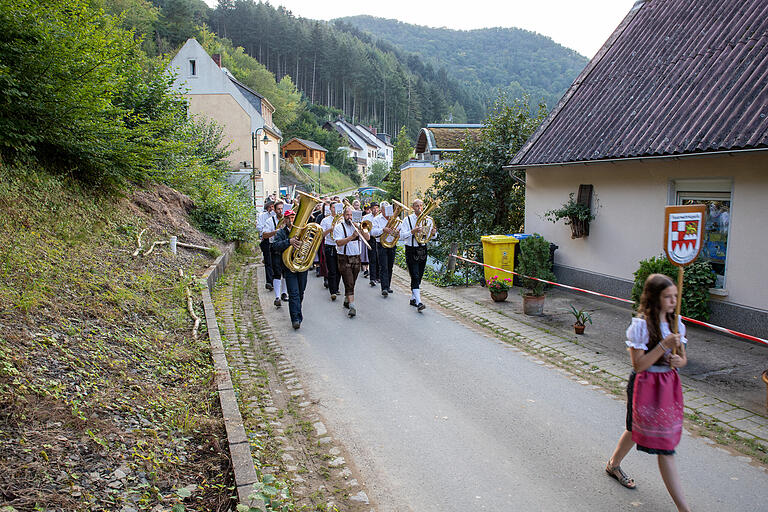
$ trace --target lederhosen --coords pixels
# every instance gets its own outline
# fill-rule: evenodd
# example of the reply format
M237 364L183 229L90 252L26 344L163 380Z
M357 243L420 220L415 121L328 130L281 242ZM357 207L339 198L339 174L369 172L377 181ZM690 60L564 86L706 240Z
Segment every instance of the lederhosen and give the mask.
M354 294L355 282L361 267L361 260L359 255L347 255L347 245L352 242L349 242L344 245L342 254L338 254L338 265L341 276L344 283L344 292L345 298ZM347 236L346 223L342 222L342 228L346 239Z

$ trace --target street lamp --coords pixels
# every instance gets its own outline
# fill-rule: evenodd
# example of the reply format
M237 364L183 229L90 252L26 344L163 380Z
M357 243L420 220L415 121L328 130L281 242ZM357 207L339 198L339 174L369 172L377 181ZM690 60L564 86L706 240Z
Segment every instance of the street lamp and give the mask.
M255 130L252 134L252 181L253 201L255 207L256 195L256 189L255 185L256 181L255 156L258 143L257 135L260 130L264 132L261 142L265 145L269 143L269 139L267 135L264 127L260 127Z

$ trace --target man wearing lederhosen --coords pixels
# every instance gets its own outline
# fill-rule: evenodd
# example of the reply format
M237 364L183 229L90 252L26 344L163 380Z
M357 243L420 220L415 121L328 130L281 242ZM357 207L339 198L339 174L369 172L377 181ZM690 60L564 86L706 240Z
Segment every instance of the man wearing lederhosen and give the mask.
M370 286L374 287L379 280L378 259L378 243L374 237L371 229L369 241L371 248L368 252L369 264L369 274ZM364 222L366 220L370 221L372 226L374 218L378 215L378 203L372 202L370 205L370 212L363 217Z
M265 224L274 214L274 203L268 199L265 203L263 212L258 215L257 222L257 227L261 241L259 245L263 255L263 259L265 270L265 286L268 291L273 289L272 279L273 280L271 265L271 256L270 243L268 238L263 238L262 233L264 232Z
M337 245L339 270L343 280L345 297L344 306L349 309L348 316L352 319L356 314L356 309L354 301L354 291L355 283L361 267L360 256L362 243L359 239L360 235L367 240L371 237L367 232L361 232L359 226L352 224L352 207L346 207L343 214L343 221L337 224L334 231L334 238Z
M371 235L376 238L377 242L378 277L380 281L381 289L381 296L386 297L392 292L391 285L392 272L395 256L395 247L388 248L383 245L382 241L389 235L399 238L399 232L393 232L387 225L391 217L392 207L386 201L382 201L380 212L374 219Z
M283 206L283 202L279 200L274 203L275 215L267 220L262 235L262 239L268 239L270 243L271 259L272 284L275 297L274 306L281 307L281 300L288 300L287 289L284 279L281 278L282 274L281 253L276 256L276 252L271 246L274 240L275 235L279 229L282 218Z
M406 261L411 281L412 296L410 302L412 306L416 307L420 313L425 307L420 298L420 285L426 264L427 256L427 248L426 244L419 244L415 237L415 235L423 230L431 230L431 236L436 235L436 229L430 219L427 219L424 228L417 226L417 219L423 209L423 203L419 198L412 203L413 213L404 219L400 226L400 239L405 241L405 251Z
M323 230L324 239L323 246L325 263L327 274L328 289L330 294L331 300L335 301L339 292L339 284L341 277L338 269L337 246L333 238L333 229L334 207L337 202L330 201L330 213L322 219L320 225Z

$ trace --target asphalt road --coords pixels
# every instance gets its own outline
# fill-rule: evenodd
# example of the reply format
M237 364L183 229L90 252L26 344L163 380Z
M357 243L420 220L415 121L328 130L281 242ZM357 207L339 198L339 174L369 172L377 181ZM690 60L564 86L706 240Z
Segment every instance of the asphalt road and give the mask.
M562 509L592 511L641 510L675 510L657 470L656 457L633 451L622 466L638 482L638 490L626 490L602 471L624 425L625 403L593 387L579 383L565 373L533 359L503 343L468 328L430 307L422 315L408 305L408 294L400 288L386 300L364 280L358 282L357 318L347 318L339 300L331 302L321 280L310 274L304 305L304 323L298 332L291 329L286 307L274 310L269 293L262 290L263 308L286 352L300 372L309 396L320 401L320 410L331 433L345 446L361 473L377 511L545 511ZM690 504L695 511L768 511L768 471L749 460L685 433L676 456Z

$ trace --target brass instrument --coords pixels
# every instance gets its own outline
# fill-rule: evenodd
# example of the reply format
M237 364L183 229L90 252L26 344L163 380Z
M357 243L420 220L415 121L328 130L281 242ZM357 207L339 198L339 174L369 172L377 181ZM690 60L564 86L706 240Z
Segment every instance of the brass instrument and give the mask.
M421 213L417 218L415 227L421 228L414 236L415 240L422 245L428 243L432 236L432 229L435 225L434 220L428 214L438 206L433 200L428 200L426 204L424 205Z
M357 233L360 240L366 245L368 249L372 249L370 245L365 239L360 231L354 223L351 224ZM344 211L348 207L353 208L352 204L345 198L343 199ZM336 222L338 222L337 217L343 216L343 209L341 214L334 217L334 221L332 226L335 228ZM372 226L370 222L366 221L364 222L368 222L369 226L367 232L370 232L370 226Z
M401 203L395 200L392 200L395 206L392 217L388 221L386 227L396 232L398 231L402 221L399 217L401 212L406 211L409 215L412 209ZM382 233L380 240L381 245L387 248L391 248L395 247L399 239L399 233L395 234Z
M370 232L372 228L372 222L369 220L363 220L361 224L361 227L364 232L370 233Z
M298 191L300 195L300 202L295 214L294 223L289 234L289 238L299 236L301 244L300 248L296 249L291 245L282 253L282 260L285 266L294 273L306 271L312 266L315 255L323 240L322 235L323 231L319 224L307 222L315 206L321 200L311 195Z

